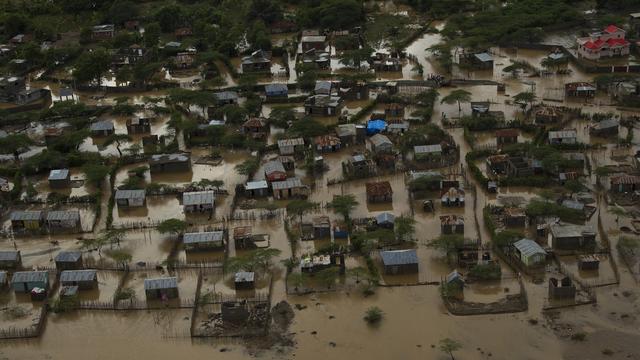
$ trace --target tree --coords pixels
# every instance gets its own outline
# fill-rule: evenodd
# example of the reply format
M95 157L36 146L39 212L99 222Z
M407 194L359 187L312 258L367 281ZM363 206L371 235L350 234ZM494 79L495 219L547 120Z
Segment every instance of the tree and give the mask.
M100 188L100 186L105 177L109 174L109 167L101 164L91 163L87 163L81 168L85 175L86 180L97 188Z
M110 250L106 252L106 255L114 260L116 263L124 268L126 268L131 261L132 257L131 253L126 250L120 249L113 249L115 250Z
M320 282L324 285L329 289L334 285L339 275L339 269L336 267L330 267L320 271L315 274Z
M33 144L33 141L25 134L10 134L3 138L0 138L0 153L6 154L11 153L18 153Z
M250 158L235 166L235 170L241 175L249 176L254 173L258 168L260 164L259 165L259 160L256 158Z
M440 340L439 347L439 349L443 352L447 354L451 357L451 360L455 360L453 353L454 352L462 348L461 344L455 340L449 338L445 338L445 339Z
M161 30L160 26L157 22L153 22L145 25L144 38L144 43L147 48L152 48L158 45L158 42L161 34Z
M367 309L365 313L364 319L368 324L372 325L377 324L382 320L384 315L383 311L379 308L375 306Z
M300 229L302 225L302 218L304 214L310 211L318 205L307 200L301 199L294 199L287 204L286 208L288 214L292 215L296 215L299 217Z
M348 270L349 277L350 276L356 277L355 278L356 283L360 283L360 279L363 278L367 277L368 273L368 271L365 267L359 266L358 267L352 268Z
M570 179L565 182L564 187L566 189L570 191L572 195L579 192L583 190L584 186L578 179Z
M99 48L92 51L83 53L77 60L73 72L73 76L75 80L81 83L87 83L95 81L100 87L103 75L108 71L111 64L111 58L105 49Z
M458 248L464 243L464 239L462 235L453 234L449 235L448 234L444 234L439 237L430 241L427 245L443 252L448 256L452 254Z
M181 233L185 231L187 227L187 222L178 219L172 218L163 221L157 226L157 230L162 234L171 234L176 236Z
M271 248L267 248L265 249L258 249L246 255L229 258L225 261L224 267L226 271L235 272L243 270L248 271L253 271L260 268L264 272L269 271L272 265L272 259L282 253L279 249Z
M415 221L412 217L404 216L396 218L394 224L394 228L397 240L402 241L410 241L414 240L413 236L415 233Z
M461 89L456 89L458 90L453 90L450 94L441 99L441 103L453 104L457 103L459 110L459 117L462 110L461 103L471 102L471 93L465 90Z
M523 92L516 94L513 98L514 102L521 105L521 106L523 110L523 114L526 110L527 106L532 107L534 102L538 99L535 93L528 91L527 92Z
M109 229L105 229L100 233L101 241L104 244L109 243L112 248L115 242L119 247L121 240L126 236L126 229L120 229L113 228Z
M308 275L304 273L300 272L294 272L288 275L288 279L294 287L294 290L297 292L305 285L308 280Z
M333 209L333 211L343 216L346 222L349 223L351 211L359 204L354 195L352 193L347 195L335 195L332 202L328 205Z
M352 50L344 51L340 57L339 62L345 66L354 68L359 71L362 67L362 63L367 60L371 56L372 50L370 47L364 47L364 48Z
M272 266L272 262L273 258L278 256L281 254L281 250L273 248L263 248L255 250L252 254L252 258L253 262L257 267L262 268L263 272L268 272Z
M122 157L122 152L120 148L121 144L124 142L128 142L132 140L132 138L127 134L118 134L114 133L106 138L105 142L103 144L105 147L115 143L116 145L116 150L117 150L120 157Z

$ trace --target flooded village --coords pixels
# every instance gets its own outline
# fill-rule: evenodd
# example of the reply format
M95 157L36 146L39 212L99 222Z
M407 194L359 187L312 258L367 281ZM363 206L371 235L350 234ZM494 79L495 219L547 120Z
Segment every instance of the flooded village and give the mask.
M639 359L640 273L640 6L634 1L525 0L513 2L468 0L324 1L253 0L225 1L5 1L0 7L0 359L99 359L188 357L230 359L418 358L438 359Z

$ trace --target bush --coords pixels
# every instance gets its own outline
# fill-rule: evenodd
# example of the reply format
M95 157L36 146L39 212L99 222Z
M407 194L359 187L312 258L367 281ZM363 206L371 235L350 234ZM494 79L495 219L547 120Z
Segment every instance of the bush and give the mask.
M383 311L379 308L374 306L375 307L370 307L365 313L364 319L368 324L373 325L379 323L382 319L384 315Z
M492 263L482 264L478 264L470 268L469 277L480 280L496 280L501 278L501 268L499 263L493 262Z

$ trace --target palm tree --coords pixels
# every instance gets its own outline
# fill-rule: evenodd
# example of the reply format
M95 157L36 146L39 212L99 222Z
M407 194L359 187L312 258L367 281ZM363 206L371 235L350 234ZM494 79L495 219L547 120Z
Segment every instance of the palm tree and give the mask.
M354 195L352 193L347 195L338 195L334 196L333 201L329 205L333 210L335 212L343 216L345 221L349 224L350 215L351 211L359 204Z
M120 148L121 144L124 142L128 142L132 140L130 136L126 134L111 134L105 141L103 145L108 146L114 143L116 144L116 149L118 152L120 157L122 157L122 152Z
M461 103L466 103L471 101L471 93L465 90L461 89L456 89L458 90L453 90L450 94L441 99L441 103L453 104L457 103L459 110L459 118L462 110Z
M304 214L310 211L318 205L314 203L307 200L300 199L296 199L289 202L286 207L288 215L295 215L299 216L299 220L300 232L302 235L302 218Z
M524 114L528 104L530 108L533 107L533 103L537 100L537 98L536 94L530 91L526 91L528 92L523 92L516 94L513 98L514 102L521 105Z
M448 338L446 338L441 340L440 339L439 348L442 352L446 353L450 356L451 360L455 360L453 353L463 347L462 346L461 344L455 340Z

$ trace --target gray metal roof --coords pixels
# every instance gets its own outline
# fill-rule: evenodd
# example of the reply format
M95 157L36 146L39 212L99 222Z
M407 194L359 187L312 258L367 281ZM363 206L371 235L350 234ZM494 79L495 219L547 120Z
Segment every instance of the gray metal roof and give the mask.
M49 221L60 221L79 220L80 218L80 214L78 210L67 210L63 211L48 211L46 215L46 220Z
M149 164L153 164L169 163L176 162L188 162L190 159L190 154L177 153L175 154L160 154L152 155L149 160Z
M145 197L145 190L117 190L115 195L115 199L117 200L122 199L144 199Z
M548 136L549 139L573 138L577 138L577 131L574 129L570 129L566 130L554 131L549 131Z
M300 179L296 177L292 177L294 178L289 178L283 181L277 181L272 183L272 189L275 190L288 189L293 188L302 187L303 185Z
M183 243L186 244L211 243L220 243L222 244L224 236L224 231L213 231L211 232L186 233L185 233L183 237Z
M55 258L55 262L76 262L82 257L82 253L79 251L61 251Z
M266 189L268 188L268 184L266 180L260 180L256 181L251 181L246 183L245 186L245 190L251 190Z
M370 141L377 147L383 145L390 145L392 146L393 144L390 139L386 136L381 134L376 134L370 138Z
M53 169L55 170L51 170L49 175L48 180L64 180L68 178L69 176L69 170L67 169Z
M36 282L48 282L48 277L49 275L47 271L23 271L14 273L12 278L11 283Z
M304 145L304 139L300 137L299 138L295 138L278 140L277 145L278 143L278 147L289 146L295 146Z
M414 146L414 153L419 153L417 154L424 153L441 153L442 151L442 147L439 143L434 145L422 145Z
M268 93L279 92L288 92L288 88L286 84L278 83L274 83L276 84L269 84L265 85L265 92Z
M95 122L90 125L90 130L93 131L100 131L113 130L114 126L112 122L110 121L97 121L99 122Z
M230 91L224 91L216 93L213 95L220 101L231 100L235 100L238 98L238 94L236 92Z
M282 163L279 161L272 161L274 160L267 162L264 166L264 170L265 174L270 174L274 172L286 172L284 167Z
M442 179L443 175L439 172L435 171L410 171L409 173L409 177L413 180L415 180L423 177L430 178Z
M328 92L331 90L332 84L330 81L316 81L315 87L315 91L324 91Z
M10 216L10 220L13 221L34 221L42 219L42 216L43 212L41 211L13 211Z
M387 212L386 212L379 214L375 217L378 224L385 223L394 223L395 219L395 215L392 214Z
M20 251L8 250L6 251L0 251L0 261L17 261L19 257L20 253Z
M611 128L617 128L619 125L619 121L616 119L611 118L613 119L609 119L598 122L599 123L594 124L593 128L597 130L599 130Z
M144 279L144 288L145 290L168 289L173 288L177 288L177 277L167 277L163 278Z
M3 284L5 284L7 280L7 272L5 271L0 271L0 285Z
M385 266L401 265L412 264L418 264L418 259L417 254L415 249L408 249L404 250L380 251L380 255Z
M446 283L448 284L458 280L464 282L462 275L456 270L458 269L454 269L452 272L447 275L446 279Z
M235 273L235 281L236 283L245 282L253 282L255 277L255 273L253 272L249 272L241 271Z
M183 206L195 205L210 204L214 204L215 198L215 193L212 191L200 191L196 192L187 192L183 193Z
M584 210L584 204L580 202L575 200L566 199L562 201L562 206L568 208L581 211Z
M573 225L565 224L554 224L550 226L550 230L554 238L563 238L580 237L586 235L595 235L594 229L590 226Z
M482 53L474 54L474 57L478 59L479 61L484 62L489 62L493 61L493 57L489 54L485 52Z
M526 257L529 257L537 254L541 254L546 255L546 252L539 244L532 240L528 239L522 239L514 243L514 246L520 253Z
M60 277L60 282L76 282L89 281L93 281L97 279L97 270L66 270L61 272Z

